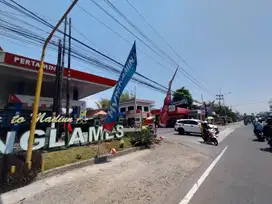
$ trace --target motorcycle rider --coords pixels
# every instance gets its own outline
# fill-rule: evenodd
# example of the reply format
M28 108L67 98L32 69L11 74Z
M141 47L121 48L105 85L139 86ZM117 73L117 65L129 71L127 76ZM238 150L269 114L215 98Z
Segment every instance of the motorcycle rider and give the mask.
M267 140L269 145L272 147L272 117L271 115L269 116L268 117L266 121L266 125L265 123L263 130L263 134Z
M207 142L209 135L209 131L210 127L208 126L208 122L206 121L205 120L202 124L202 135L204 142Z
M263 130L263 125L262 121L263 123L262 119L259 118L255 124L254 125L254 132L256 135L262 132Z

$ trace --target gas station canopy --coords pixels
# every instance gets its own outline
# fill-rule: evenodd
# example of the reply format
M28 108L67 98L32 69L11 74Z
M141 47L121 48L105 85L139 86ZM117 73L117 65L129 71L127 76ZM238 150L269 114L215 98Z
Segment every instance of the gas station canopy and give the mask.
M37 72L40 65L40 61L22 56L6 52L0 51L0 108L2 108L7 102L10 94L18 94L34 96L35 92L36 83L37 77ZM113 87L117 82L114 80L99 76L80 71L74 69L70 69L70 87L71 97L73 94L73 90L77 90L78 97L77 95L78 100ZM43 97L53 98L56 89L55 84L55 79L56 65L48 63L44 63L44 74L41 95ZM62 93L66 92L65 87L68 70L67 68L64 68L63 87ZM18 87L23 87L22 90L18 93Z

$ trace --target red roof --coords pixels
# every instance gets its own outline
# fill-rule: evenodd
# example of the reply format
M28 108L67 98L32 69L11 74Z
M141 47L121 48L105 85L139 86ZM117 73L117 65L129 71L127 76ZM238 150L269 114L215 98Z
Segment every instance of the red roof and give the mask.
M189 109L177 107L175 111L173 112L169 112L168 114L169 116L180 115L188 115L189 111ZM151 109L151 114L154 115L159 115L161 110L159 109L153 109L152 111Z
M178 115L188 115L189 111L189 109L177 107L175 111L173 112L169 112L169 116Z
M160 111L162 110L159 109L153 109L152 111L151 109L151 114L154 115L160 115Z

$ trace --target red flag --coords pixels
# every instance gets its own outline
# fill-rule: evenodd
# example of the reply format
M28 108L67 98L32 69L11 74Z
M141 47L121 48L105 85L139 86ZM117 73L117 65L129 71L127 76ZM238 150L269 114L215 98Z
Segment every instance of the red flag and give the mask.
M162 110L161 108L160 116L160 120L159 122L160 126L165 127L167 123L168 117L168 113L169 105L171 102L171 89L172 83L175 77L178 70L178 68L177 68L171 80L170 80L168 89L167 94L164 100L164 104Z

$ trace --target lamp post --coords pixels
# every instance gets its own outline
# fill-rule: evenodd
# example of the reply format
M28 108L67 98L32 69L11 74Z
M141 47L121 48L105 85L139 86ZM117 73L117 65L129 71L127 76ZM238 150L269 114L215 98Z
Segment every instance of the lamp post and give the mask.
M26 164L28 169L31 169L32 149L33 144L34 140L34 134L36 126L36 121L40 99L40 94L42 85L43 77L44 59L47 46L50 40L55 32L61 24L68 14L72 9L78 1L79 0L74 0L72 3L63 15L59 21L48 36L44 43L42 50L41 58L40 63L40 67L39 67L37 80L36 87L35 98L33 106L32 118L31 123L30 134L28 142L28 147L26 157Z

